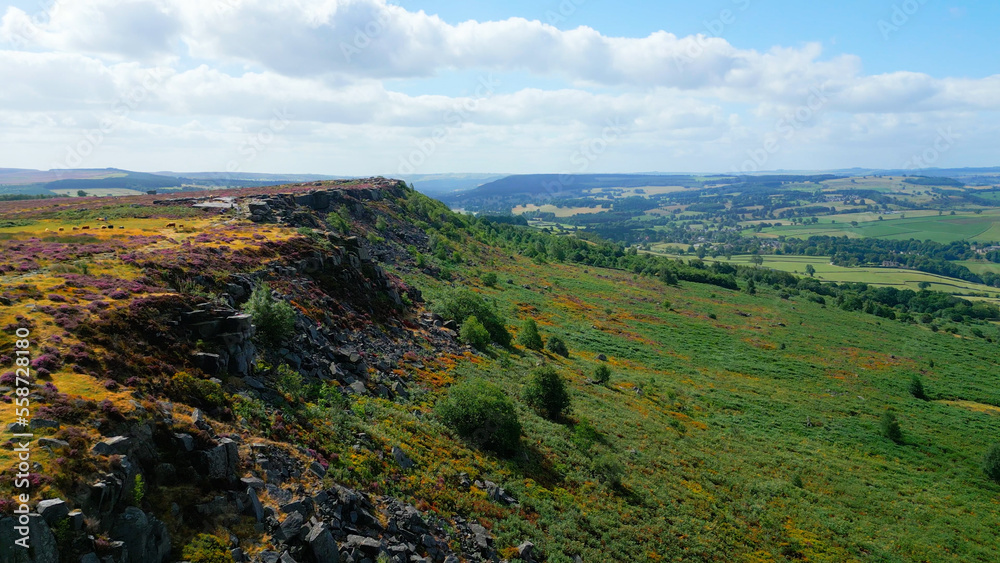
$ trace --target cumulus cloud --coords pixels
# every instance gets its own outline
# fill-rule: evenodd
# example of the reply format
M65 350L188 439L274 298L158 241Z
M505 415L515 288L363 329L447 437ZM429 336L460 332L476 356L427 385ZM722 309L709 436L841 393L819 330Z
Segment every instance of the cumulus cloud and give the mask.
M390 163L429 138L441 138L426 165L449 167L449 157L480 170L544 169L546 159L560 160L565 147L594 139L611 120L624 125L629 134L616 142L618 163L645 162L635 169L669 168L701 161L704 170L714 161L738 162L784 123L794 123L795 141L771 162L798 168L791 160L808 145L815 155L846 141L864 158L884 149L870 145L871 139L908 145L948 124L968 127L968 138L986 139L994 130L975 115L1000 109L1000 75L982 79L938 78L911 72L864 75L861 58L848 55L827 57L818 43L758 50L741 49L720 38L700 35L681 37L662 30L643 37L612 37L588 27L566 30L523 18L454 24L380 0L56 0L48 10L35 14L9 6L0 22L0 76L11 77L0 91L0 140L27 134L28 144L76 137L110 115L122 124L103 146L108 152L126 137L143 143L199 147L208 154L218 142L228 149L281 111L293 122L281 134L301 154L317 154L333 144L346 163ZM561 85L556 88L491 89L460 96L408 94L392 90L387 84L477 73L487 82L509 74L536 76ZM794 117L820 97L822 102L805 120Z

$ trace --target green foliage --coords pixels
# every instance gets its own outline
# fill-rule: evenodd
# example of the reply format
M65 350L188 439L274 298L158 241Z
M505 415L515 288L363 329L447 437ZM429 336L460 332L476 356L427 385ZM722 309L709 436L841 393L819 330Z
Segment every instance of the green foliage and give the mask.
M271 419L265 404L261 400L240 395L235 398L233 409L235 414L246 422L249 427L256 429L266 435L269 433L271 425Z
M492 340L489 332L481 322L474 315L469 317L462 323L460 331L460 337L461 341L480 351L484 352L488 350Z
M904 441L904 437L896 415L893 411L887 409L882 415L880 424L882 435L887 438L898 444L902 444Z
M524 399L531 406L550 419L558 419L569 409L571 401L563 378L550 366L543 366L532 371L527 385L524 392Z
M908 387L909 393L914 397L921 400L928 400L922 381L922 380L918 375L914 375L911 380Z
M143 477L141 473L138 473L135 478L131 493L133 505L138 506L140 505L145 495L146 489L146 485Z
M480 323L485 327L493 341L502 346L507 347L511 342L511 337L505 326L505 319L495 306L487 303L479 294L467 289L450 289L436 300L433 310L443 317L460 323L471 316L475 316Z
M543 341L538 331L536 322L532 319L527 319L522 324L521 330L518 335L518 343L527 348L532 350L539 351L543 349Z
M582 451L587 452L597 443L601 441L600 433L596 429L588 420L582 419L579 423L574 426L572 440L575 445Z
M569 356L569 351L565 342L560 338L556 336L553 336L548 339L546 346L549 351L560 356L568 358Z
M303 386L304 380L302 375L286 364L283 363L278 366L275 376L275 382L277 390L283 394L289 395L295 398L300 398L303 394Z
M606 384L610 381L611 375L611 370L607 365L601 364L595 369L594 376L594 381L602 385Z
M592 473L599 481L614 489L620 488L625 471L625 469L621 462L612 453L605 453L593 459L592 464Z
M483 284L487 287L494 287L498 281L498 277L496 273L492 272L488 272L483 274L481 279Z
M981 465L983 471L990 479L1000 484L1000 444L993 444L984 456Z
M176 399L195 406L205 408L214 408L224 406L228 402L227 397L220 385L207 379L200 379L186 372L178 372L171 379L171 395Z
M274 348L290 338L294 330L295 312L291 305L283 301L274 300L270 288L266 283L255 288L248 301L243 305L242 310L251 316L256 329L256 336L261 343Z
M234 560L230 553L229 548L216 536L205 534L198 534L191 542L184 546L182 553L182 557L191 563L234 563Z
M481 378L469 378L451 387L446 398L437 405L436 412L444 423L455 430L459 435L480 447L505 456L511 455L516 452L519 446L521 427L513 402L499 387Z

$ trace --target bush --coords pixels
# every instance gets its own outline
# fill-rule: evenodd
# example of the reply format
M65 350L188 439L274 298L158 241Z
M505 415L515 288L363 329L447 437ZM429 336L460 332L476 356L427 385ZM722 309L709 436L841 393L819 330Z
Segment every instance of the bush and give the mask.
M539 351L543 349L543 341L537 329L537 325L533 319L528 319L523 322L520 333L518 335L518 343L528 349Z
M599 365L595 370L594 380L598 383L603 385L608 383L610 379L611 375L611 371L609 367L605 365Z
M293 334L295 319L295 312L291 305L282 301L276 301L272 296L270 287L265 283L254 290L249 299L241 308L245 313L250 314L256 329L256 335L260 342L270 346L275 346L288 339Z
M883 414L881 420L881 429L883 436L898 444L903 443L904 437L896 416L895 413L890 410L886 410Z
M611 454L606 453L594 459L592 467L592 471L595 477L601 482L613 488L620 488L622 478L624 474L624 467L618 459Z
M441 296L433 308L436 313L447 319L461 323L471 316L475 316L489 333L492 341L505 347L509 346L511 342L511 336L506 327L506 321L494 306L489 305L479 294L467 289L453 289Z
M228 401L225 393L218 384L206 379L199 379L185 372L179 372L171 378L171 396L175 399L202 408L213 408L225 405Z
M1000 483L1000 444L994 444L987 452L984 457L982 463L982 468L986 475L995 482Z
M499 387L482 379L474 378L466 380L450 388L447 397L436 406L437 413L445 424L452 428L461 436L478 446L505 456L511 455L517 451L520 439L521 427L513 402Z
M569 351L567 346L561 338L554 336L547 341L547 349L553 353L568 358L569 356Z
M530 380L525 390L524 398L527 403L550 419L556 419L563 415L570 405L570 398L562 377L551 367L545 366L532 371Z
M467 318L462 324L460 331L460 335L461 341L482 352L486 352L491 342L490 334L480 321L474 315Z
M482 283L487 287L494 287L498 281L497 273L489 272L482 275Z
M220 539L215 536L204 534L199 534L188 544L183 548L182 557L191 563L235 563L229 549Z
M919 376L914 375L909 384L908 389L911 395L916 398L922 400L927 400L927 396L921 379Z

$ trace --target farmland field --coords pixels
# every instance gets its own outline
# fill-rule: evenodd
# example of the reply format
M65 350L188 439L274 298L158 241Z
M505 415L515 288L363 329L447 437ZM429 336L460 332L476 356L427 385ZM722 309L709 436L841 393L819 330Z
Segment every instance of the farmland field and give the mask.
M929 282L932 290L963 295L971 293L988 293L994 298L1000 298L1000 289L952 278L917 271L894 268L868 267L845 267L832 265L828 257L798 256L769 256L764 257L763 267L774 269L804 276L807 265L812 265L816 271L815 278L825 282L862 282L872 285L917 290L920 282ZM750 265L750 255L738 255L731 258L728 263L742 265ZM657 246L652 249L658 253L676 258L686 258L672 253L670 248ZM727 261L723 256L715 259L705 257L706 262ZM996 271L1000 271L1000 265L991 265L997 267Z
M911 212L904 219L897 215L887 215L880 221L867 214L856 218L852 215L836 217L836 223L827 223L822 220L818 225L784 225L765 229L759 236L775 237L780 236L792 236L802 238L813 236L848 236L854 238L868 237L901 240L931 240L942 243L964 240L983 242L994 242L1000 240L1000 210L990 210L980 214L964 213L953 215L939 215L933 214L915 217ZM850 223L851 219L858 221L858 227L853 227Z

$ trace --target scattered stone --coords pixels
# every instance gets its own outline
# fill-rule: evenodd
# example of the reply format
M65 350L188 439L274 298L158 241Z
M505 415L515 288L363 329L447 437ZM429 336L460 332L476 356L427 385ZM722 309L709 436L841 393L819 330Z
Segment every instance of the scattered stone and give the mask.
M51 527L69 515L69 508L65 501L61 499L47 499L39 502L36 507L36 511Z
M102 455L106 456L113 455L125 455L131 444L130 438L123 436L118 436L106 439L99 442L92 447L91 453L95 455Z
M392 454L396 462L402 469L407 470L411 468L415 465L414 463L405 453L399 446L393 446L392 450Z

